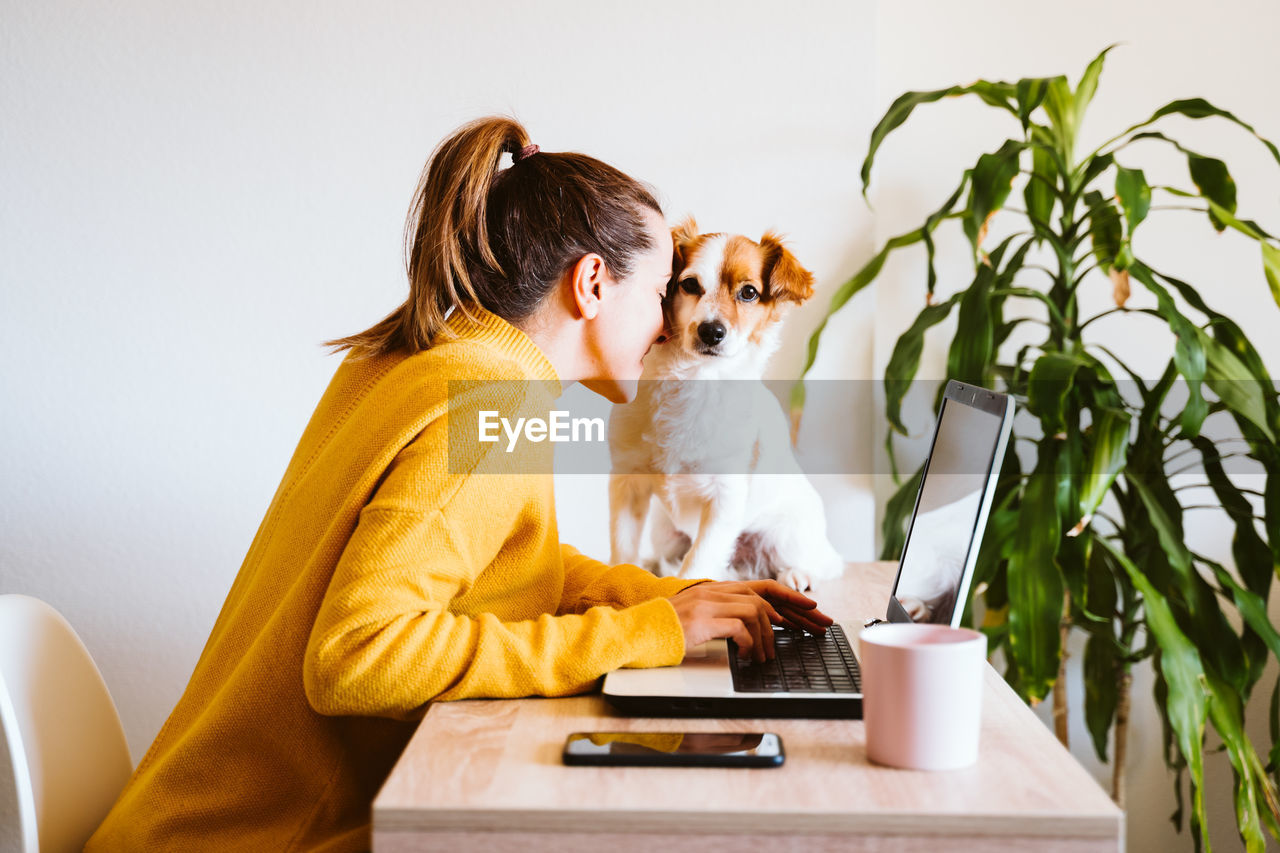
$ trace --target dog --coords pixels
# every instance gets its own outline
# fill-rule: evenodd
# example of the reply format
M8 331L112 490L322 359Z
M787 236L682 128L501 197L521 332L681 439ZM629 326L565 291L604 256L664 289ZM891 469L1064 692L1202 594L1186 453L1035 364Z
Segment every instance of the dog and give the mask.
M610 482L610 534L612 563L638 563L642 532L652 504L659 505L651 526L655 573L720 580L774 578L802 592L815 580L839 576L845 563L827 538L823 504L791 452L788 424L778 402L761 381L767 361L778 347L782 322L791 309L813 295L813 279L774 232L766 232L758 242L738 234L700 233L692 216L673 230L673 276L663 305L668 329L646 359L637 398L612 410L608 430L612 467Z

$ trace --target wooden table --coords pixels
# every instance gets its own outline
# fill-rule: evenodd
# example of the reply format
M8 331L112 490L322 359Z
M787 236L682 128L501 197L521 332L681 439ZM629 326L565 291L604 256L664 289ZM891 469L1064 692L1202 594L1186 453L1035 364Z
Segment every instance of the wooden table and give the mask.
M628 718L615 715L597 694L569 698L443 702L432 707L373 804L374 850L380 853L415 850L552 851L698 851L702 853L853 851L1114 851L1123 849L1123 813L989 665L986 674L979 762L968 769L940 772L908 771L869 764L862 720ZM564 767L559 758L566 734L581 730L722 731L776 731L787 750L785 766L774 769ZM893 563L852 563L843 578L818 585L812 593L821 608L842 622L854 643L865 618L883 615L897 564Z

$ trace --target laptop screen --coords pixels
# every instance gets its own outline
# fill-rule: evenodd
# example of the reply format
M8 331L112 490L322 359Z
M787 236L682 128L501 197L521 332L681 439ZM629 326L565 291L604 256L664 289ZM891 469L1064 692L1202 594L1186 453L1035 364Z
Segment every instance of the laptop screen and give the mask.
M960 598L967 590L966 566L982 535L977 529L980 513L985 524L984 494L992 477L992 464L998 448L1003 453L1004 397L971 387L959 396L973 399L975 389L987 411L952 397L950 388L940 411L933 442L902 556L893 598L911 621L940 624L956 624L964 603ZM903 616L891 605L891 615Z

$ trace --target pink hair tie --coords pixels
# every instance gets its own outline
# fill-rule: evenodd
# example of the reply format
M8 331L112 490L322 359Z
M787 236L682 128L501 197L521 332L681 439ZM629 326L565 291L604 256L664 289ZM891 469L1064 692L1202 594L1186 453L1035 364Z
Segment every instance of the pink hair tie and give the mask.
M535 144L529 144L520 150L514 159L515 163L527 158L539 152L539 147Z

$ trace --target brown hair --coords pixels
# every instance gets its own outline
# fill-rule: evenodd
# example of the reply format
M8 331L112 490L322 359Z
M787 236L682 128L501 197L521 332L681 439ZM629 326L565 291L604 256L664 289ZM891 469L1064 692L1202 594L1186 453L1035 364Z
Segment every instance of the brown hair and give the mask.
M427 348L445 328L445 315L451 307L466 313L468 304L477 304L510 322L528 318L568 269L587 253L599 254L616 281L631 275L636 254L654 246L645 226L644 207L661 214L661 208L647 187L607 164L579 153L534 153L520 158L530 139L522 124L508 117L487 117L465 124L437 146L423 171L406 221L405 248L410 291L406 302L369 330L324 343L336 352L352 348L354 359L405 349L411 354ZM511 167L500 166L504 152L514 155Z

